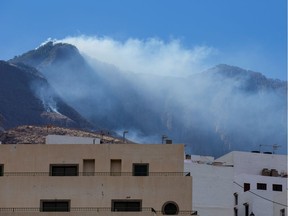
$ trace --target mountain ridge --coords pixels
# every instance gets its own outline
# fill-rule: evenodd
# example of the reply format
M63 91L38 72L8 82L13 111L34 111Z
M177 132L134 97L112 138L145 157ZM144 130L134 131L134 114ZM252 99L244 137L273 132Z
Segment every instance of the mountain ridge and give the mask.
M246 70L236 66L233 66L225 64L220 64L203 72L204 73L215 73L215 72L228 78L234 78L239 79L245 77L250 80L254 80L254 85L258 86L265 86L269 88L286 88L287 86L287 81L283 81L278 79L268 78L264 75L262 73L249 70Z
M129 129L129 136L134 137L136 141L147 142L161 142L161 137L164 133L176 142L186 144L187 150L195 154L212 155L220 155L232 150L254 150L262 143L274 143L285 144L286 130L287 126L285 124L287 82L268 78L260 73L247 70L238 67L221 64L201 73L184 78L175 78L171 77L142 75L137 73L122 72L115 67L107 66L103 62L98 66L99 62L94 62L94 65L89 64L76 48L61 49L68 44L55 45L50 43L49 48L57 58L47 64L35 61L31 66L38 68L60 95L77 111L87 119L98 126L119 132ZM15 58L9 62L14 64L32 62L35 57L35 52L42 53L41 48L45 48L45 44L36 50L29 52L28 58L24 52L26 60L22 62L21 58ZM57 55L58 50L62 55ZM50 54L45 57L49 58Z

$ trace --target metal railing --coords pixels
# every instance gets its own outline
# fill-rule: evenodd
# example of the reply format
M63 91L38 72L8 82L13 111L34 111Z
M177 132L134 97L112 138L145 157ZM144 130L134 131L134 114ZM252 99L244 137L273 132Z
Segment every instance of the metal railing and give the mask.
M105 211L112 211L112 208L110 207L73 207L69 208L68 212L83 212L90 211L94 212ZM40 208L30 208L21 207L13 208L15 207L12 207L8 208L0 208L0 212L42 212L44 211ZM143 207L139 210L142 211L152 211L152 208L147 207ZM48 212L50 212L49 210Z
M92 212L90 213L97 212L109 212L113 213L113 212L117 213L115 212L117 211L113 211L111 207L72 207L70 208L69 208L68 212L74 212L78 213L85 212ZM12 207L8 208L0 208L0 215L2 215L4 213L27 213L31 212L35 213L39 212L39 213L43 212L41 208L35 208L15 207L16 208ZM143 207L139 210L141 211L127 211L127 213L132 212L136 213L134 214L146 212L149 213L154 213L157 215L162 215L163 213L162 211L156 210L150 207ZM197 215L197 211L185 210L181 210L183 211L178 211L177 215ZM66 213L64 212L58 212L57 214ZM126 211L122 211L120 212L124 212Z
M133 176L137 177L156 176L190 176L190 172L150 172L145 175L136 175L132 172L78 172L74 174L70 175L58 175L60 174L54 175L53 173L49 172L4 172L2 176L0 176L0 178L4 176L48 176L55 177L70 176L68 177L77 176L90 176L88 177L95 176Z

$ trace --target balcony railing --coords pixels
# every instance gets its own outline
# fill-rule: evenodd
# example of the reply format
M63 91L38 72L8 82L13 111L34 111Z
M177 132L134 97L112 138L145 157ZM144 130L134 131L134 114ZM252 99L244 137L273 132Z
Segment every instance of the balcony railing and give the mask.
M77 172L77 174L72 176L134 176L134 173L132 172ZM49 176L58 177L51 174L53 173L49 172L4 172L2 176ZM190 176L190 172L149 172L147 176ZM69 176L71 177L71 175L66 175ZM135 176L138 177L140 176Z
M68 212L45 212L41 211L41 208L18 208L20 207L15 208L11 207L12 208L0 208L0 214L1 216L10 215L21 215L25 216L32 215L72 215L74 216L79 215L83 216L84 215L134 215L163 215L162 211L157 211L150 207L143 207L142 206L141 211L134 211L136 212L128 211L124 211L118 212L112 211L111 207L71 207ZM176 214L178 215L197 215L197 211L183 210L185 211L180 211Z

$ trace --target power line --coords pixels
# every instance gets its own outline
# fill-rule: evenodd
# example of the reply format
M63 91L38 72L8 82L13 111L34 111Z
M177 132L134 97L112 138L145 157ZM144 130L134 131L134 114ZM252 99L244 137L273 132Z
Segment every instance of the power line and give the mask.
M260 195L253 192L249 190L248 192L252 193L252 194L257 196L267 201L280 205L286 207L288 207L288 205L283 204L278 202L276 202L265 197L261 196ZM241 188L245 188L243 186L238 183L234 181L233 182L233 183L241 187Z

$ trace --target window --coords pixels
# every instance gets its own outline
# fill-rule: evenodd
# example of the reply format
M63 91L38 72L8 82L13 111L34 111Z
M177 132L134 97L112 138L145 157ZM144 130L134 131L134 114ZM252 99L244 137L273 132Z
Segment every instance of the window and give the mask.
M133 164L133 176L148 176L149 174L149 164Z
M70 200L41 200L40 204L41 206L41 211L44 212L69 212L70 210Z
M247 203L242 204L245 206L245 216L249 216L249 204Z
M260 190L266 190L267 189L267 185L264 183L257 183L257 189Z
M238 216L238 209L236 208L234 208L234 216Z
M250 183L244 183L244 192L247 191L251 190L250 189Z
M238 194L236 193L234 193L234 205L238 205Z
M83 176L94 176L95 172L95 159L83 159Z
M0 164L0 176L3 176L4 174L4 165L2 164Z
M272 187L273 191L282 191L282 185L278 184L273 184Z
M65 165L61 164L63 165L50 165L50 175L53 176L77 176L78 174L78 165Z
M280 216L285 216L285 209L281 209L280 212Z
M175 202L169 201L167 202L163 205L162 210L163 215L177 215L179 211L179 207L178 206Z
M112 211L128 211L130 212L141 211L141 200L112 200Z
M111 176L120 176L121 174L121 166L122 162L121 159L111 159L110 162L110 170Z

